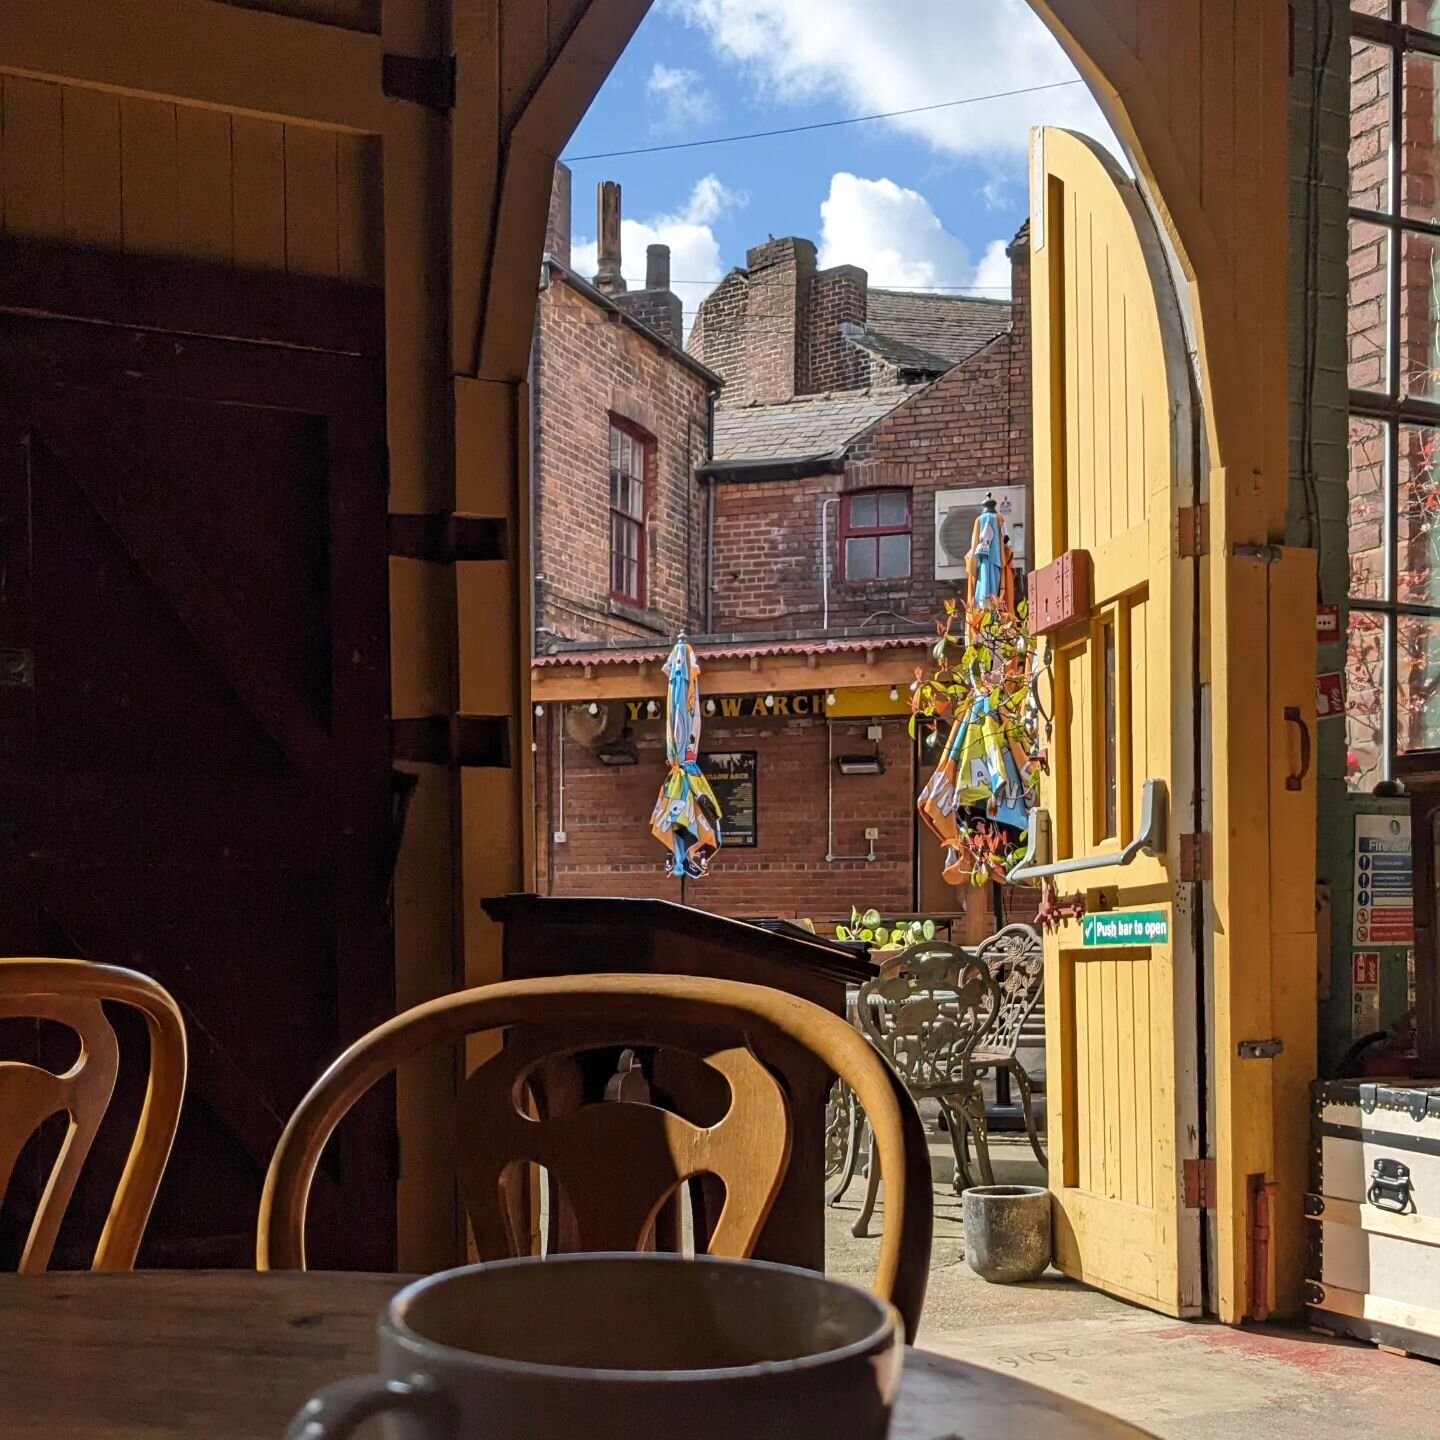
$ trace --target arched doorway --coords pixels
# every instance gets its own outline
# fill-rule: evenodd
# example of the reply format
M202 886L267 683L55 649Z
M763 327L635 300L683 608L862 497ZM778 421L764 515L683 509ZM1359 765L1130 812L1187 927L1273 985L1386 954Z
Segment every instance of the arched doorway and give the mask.
M1301 1272L1300 1196L1305 1184L1306 1087L1314 1066L1313 782L1288 790L1285 708L1313 712L1313 625L1309 624L1304 562L1284 568L1263 563L1283 534L1287 481L1285 377L1286 301L1287 17L1281 4L1205 6L1196 0L1033 0L1036 8L1084 73L1130 158L1170 249L1172 270L1189 322L1203 421L1201 482L1190 543L1204 554L1200 626L1203 813L1193 831L1186 822L1186 900L1199 908L1207 979L1207 1153L1214 1158L1212 1187L1192 1174L1189 1184L1210 1202L1211 1309L1227 1321L1297 1304ZM541 245L551 165L648 7L647 0L574 0L550 7L549 54L535 57L535 85L502 140L494 245L479 299L474 355L479 378L515 386L523 377L529 342L528 281ZM1279 1058L1242 1060L1239 1045L1257 1039L1283 1041ZM1259 1254L1253 1238L1267 1210L1274 1237ZM1252 757L1243 765L1210 762L1231 755Z

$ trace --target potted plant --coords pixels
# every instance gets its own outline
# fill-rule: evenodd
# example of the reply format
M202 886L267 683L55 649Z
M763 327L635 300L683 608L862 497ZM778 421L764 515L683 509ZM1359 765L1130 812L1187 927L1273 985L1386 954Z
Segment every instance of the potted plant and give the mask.
M871 909L862 912L853 906L850 925L836 925L836 938L843 941L860 941L872 945L872 959L881 960L900 953L908 947L935 939L936 927L933 920L898 922L886 922L877 910Z

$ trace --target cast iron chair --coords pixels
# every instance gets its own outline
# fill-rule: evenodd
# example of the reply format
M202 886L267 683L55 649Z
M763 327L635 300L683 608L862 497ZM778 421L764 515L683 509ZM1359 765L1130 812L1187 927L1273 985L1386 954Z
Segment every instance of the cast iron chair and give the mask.
M977 955L989 968L1000 990L1001 1004L995 1021L971 1055L972 1071L978 1077L993 1071L998 1082L1003 1074L1013 1079L1019 1092L1023 1118L1031 1147L1043 1167L1049 1164L1038 1133L1033 1106L1033 1081L1016 1055L1022 1042L1035 1039L1032 1028L1042 995L1044 976L1043 944L1039 933L1028 924L1009 924L978 946ZM1043 1017L1038 1038L1043 1047Z
M111 1271L132 1269L173 1143L186 1084L187 1052L183 1020L173 998L151 978L126 969L79 960L0 957L0 1020L46 1020L69 1027L80 1040L79 1056L64 1074L21 1060L0 1060L0 1203L4 1200L22 1150L44 1121L63 1110L68 1116L68 1127L31 1223L18 1266L20 1273L39 1273L48 1268L64 1215L111 1100L119 1067L119 1046L101 1002L124 1004L142 1012L148 1028L150 1047L148 1087L129 1155L93 1258L92 1270Z
M950 1135L956 1166L955 1187L958 1191L972 1184L968 1159L968 1138L973 1135L983 1184L993 1184L984 1098L972 1058L977 1046L996 1024L1002 1005L998 984L980 955L943 942L927 942L911 947L883 965L877 977L860 987L856 1006L860 1030L885 1057L914 1099L936 1099ZM857 1237L866 1235L882 1178L872 1163L865 1201L852 1231Z
M258 1269L304 1268L306 1204L322 1151L339 1120L375 1083L422 1049L490 1030L510 1030L504 1049L470 1073L457 1104L457 1160L462 1194L479 1255L488 1260L530 1252L529 1231L518 1222L515 1197L530 1163L544 1166L573 1210L578 1250L632 1250L647 1243L663 1210L687 1179L711 1173L725 1183L725 1201L709 1240L710 1254L743 1258L752 1252L789 1165L792 1126L787 1096L755 1049L778 1044L811 1052L851 1085L870 1119L888 1194L874 1289L895 1304L913 1338L923 1304L930 1252L932 1215L927 1144L918 1113L900 1081L853 1026L813 1004L768 987L700 977L602 974L503 982L440 997L385 1022L349 1048L317 1082L292 1116L272 1160L262 1198L257 1244ZM723 1116L706 1128L649 1103L586 1103L538 1120L529 1113L531 1079L553 1059L628 1047L684 1048L724 1079L731 1096Z

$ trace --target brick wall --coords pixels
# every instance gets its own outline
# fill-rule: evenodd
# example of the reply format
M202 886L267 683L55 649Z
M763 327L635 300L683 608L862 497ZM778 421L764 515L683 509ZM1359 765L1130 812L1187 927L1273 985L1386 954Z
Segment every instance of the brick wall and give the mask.
M722 849L706 879L686 883L686 903L729 915L829 918L847 915L852 904L898 914L913 910L914 769L912 748L903 723L886 722L881 747L886 772L878 776L833 776L835 854L866 855L865 828L879 828L875 862L842 859L827 863L826 777L828 772L826 721L773 720L729 725L705 721L701 749L757 751L757 847ZM565 844L552 844L558 806L555 760L559 712L549 707L537 726L537 832L541 891L561 895L680 899L680 884L664 872L665 852L649 833L649 817L665 773L663 726L654 721L636 727L637 766L605 767L580 745L565 740ZM834 754L869 752L864 720L834 722Z
M668 289L646 289L615 296L615 301L641 322L678 347L683 342L683 309L681 299Z
M842 326L849 324L864 326L868 310L868 275L864 269L846 265L817 272L812 283L805 345L800 364L800 393L816 393L865 387L872 382L869 358L861 348L846 339Z
M692 469L704 456L708 412L706 383L676 359L675 354L604 311L555 275L539 300L536 344L538 433L535 448L536 620L540 647L555 637L603 642L618 638L669 635L693 623L700 603L702 527ZM610 600L609 427L611 414L619 414L655 437L649 500L648 617L614 612Z
M789 400L796 394L809 332L809 310L816 257L815 245L809 241L788 236L753 248L747 252L748 297L744 320L744 341L746 386L744 399L753 404L771 404ZM740 398L727 382L724 403L736 404Z
M956 590L957 582L934 579L935 494L940 489L1031 485L1029 257L1021 250L1013 258L1013 328L935 382L917 392L852 444L845 473L788 481L716 482L714 553L714 628L719 632L803 631L820 627L824 611L822 583L822 506L831 499L824 522L830 556L829 626L858 626L868 619L929 621ZM837 499L847 491L894 486L912 491L911 577L904 581L847 582L840 576Z
M806 394L860 388L884 381L871 357L844 337L842 324L864 325L868 311L868 275L862 268L845 265L817 271L815 246L809 241L788 236L754 248L747 253L747 269L733 271L702 304L688 344L689 352L726 379L721 405L768 404Z
M726 391L743 399L746 392L745 343L745 317L748 309L749 281L745 271L736 268L730 272L710 294L695 317L687 345L688 353L725 378L725 390L721 392L721 403L725 403Z

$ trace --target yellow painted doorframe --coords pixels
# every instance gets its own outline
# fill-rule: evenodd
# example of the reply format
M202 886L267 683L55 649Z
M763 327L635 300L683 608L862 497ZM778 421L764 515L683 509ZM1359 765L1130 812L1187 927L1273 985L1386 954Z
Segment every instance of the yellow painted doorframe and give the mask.
M1296 955L1313 956L1313 906L1304 918L1293 903L1272 903L1272 894L1314 896L1313 776L1296 792L1283 790L1286 753L1273 742L1289 709L1313 720L1314 624L1304 593L1305 558L1265 550L1283 541L1287 486L1286 303L1289 14L1283 0L1138 0L1031 0L1086 76L1129 154L1174 247L1193 322L1205 419L1202 499L1210 505L1205 610L1210 761L1205 777L1213 848L1207 939L1212 976L1211 1080L1217 1133L1210 1137L1217 1167L1215 1308L1230 1323L1264 1309L1298 1310L1304 1238L1299 1198L1308 1125L1304 1082L1314 1070L1315 978L1299 974ZM1269 1275L1253 1284L1249 1223L1257 1199L1272 1210ZM1285 1048L1280 1061L1242 1059L1239 1046L1249 1040L1279 1040Z
M1213 1085L1220 1125L1214 1138L1218 1173L1216 1310L1233 1322L1260 1304L1295 1309L1303 1233L1299 1207L1285 1203L1309 1122L1293 1077L1314 1047L1314 983L1301 981L1285 958L1306 948L1294 906L1271 907L1277 881L1288 895L1313 893L1313 819L1306 834L1305 808L1276 799L1283 709L1309 703L1297 676L1313 675L1314 627L1306 607L1278 605L1270 566L1242 550L1282 541L1287 487L1286 303L1289 14L1284 0L1030 0L1083 72L1129 154L1174 248L1194 328L1205 421L1202 497L1211 507L1204 624L1209 662L1209 753L1238 763L1212 765L1208 781L1214 879L1208 891L1214 998ZM532 313L527 300L542 242L551 166L648 4L643 0L572 0L562 7L573 23L545 80L502 129L497 152L472 158L478 187L495 196L496 227L485 284L468 290L464 313L480 300L480 334L455 332L457 369L520 394ZM1282 1184L1272 1214L1274 1296L1252 1294L1246 1223L1255 1178ZM516 447L513 412L481 406L462 448L457 434L457 477ZM1240 1041L1281 1039L1289 1059L1283 1079L1272 1062L1239 1059ZM516 674L507 694L492 697L519 714L529 676ZM456 11L521 13L517 0L461 6ZM493 944L467 915L465 946ZM461 634L461 675L479 663ZM487 820L478 813L464 823L467 834ZM1268 635L1253 623L1261 613L1271 616ZM476 979L490 964L466 966Z

